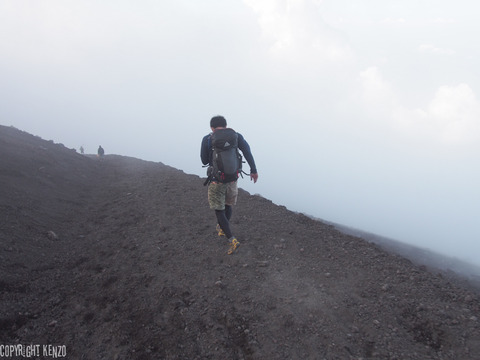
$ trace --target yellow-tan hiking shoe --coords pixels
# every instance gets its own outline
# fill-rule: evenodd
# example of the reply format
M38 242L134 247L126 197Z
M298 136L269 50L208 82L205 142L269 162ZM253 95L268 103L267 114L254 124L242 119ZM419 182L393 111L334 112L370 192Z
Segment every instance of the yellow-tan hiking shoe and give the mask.
M229 255L233 254L240 245L239 241L234 237L232 237L230 243L230 247L227 253Z
M216 230L218 234L218 236L225 236L225 234L223 230L221 228L219 224L217 224L216 229Z

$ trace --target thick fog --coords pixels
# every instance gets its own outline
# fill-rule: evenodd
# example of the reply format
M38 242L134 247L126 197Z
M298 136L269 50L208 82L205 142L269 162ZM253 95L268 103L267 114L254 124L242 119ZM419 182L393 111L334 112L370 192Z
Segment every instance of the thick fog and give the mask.
M0 4L0 122L73 148L84 147L87 153L95 153L100 144L106 151L165 163L193 174L204 175L199 156L201 138L209 132L209 119L217 113L225 116L230 126L244 135L250 144L258 166L260 180L254 185L244 178L239 185L253 194L257 193L292 210L406 242L479 264L480 164L480 81L478 68L480 44L476 39L480 26L476 18L480 5L473 1L415 0L394 1L316 0L177 0L173 1L70 0L2 0Z

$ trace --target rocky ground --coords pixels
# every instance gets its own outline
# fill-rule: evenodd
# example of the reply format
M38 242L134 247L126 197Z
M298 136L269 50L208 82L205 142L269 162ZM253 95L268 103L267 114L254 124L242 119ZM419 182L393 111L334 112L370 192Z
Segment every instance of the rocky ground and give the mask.
M0 354L5 345L40 345L38 358L49 358L43 352L47 346L66 352L67 359L456 359L480 359L480 293L463 280L430 270L358 237L341 233L332 226L275 205L269 200L241 191L234 211L233 230L242 244L237 253L228 257L226 239L216 236L214 215L208 207L203 179L165 165L122 156L108 155L103 159L79 154L63 146L8 127L0 127Z

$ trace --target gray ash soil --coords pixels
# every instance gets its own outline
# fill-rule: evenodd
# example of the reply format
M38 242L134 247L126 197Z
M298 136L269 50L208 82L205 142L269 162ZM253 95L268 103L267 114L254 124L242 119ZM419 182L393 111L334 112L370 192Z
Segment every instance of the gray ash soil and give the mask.
M269 200L240 191L232 226L242 245L236 254L228 257L226 240L215 235L215 216L208 207L203 179L162 164L108 154L103 160L79 154L63 146L8 127L0 127L0 344L40 344L65 345L68 359L474 359L480 359L480 299L478 291L459 280L442 275L385 250L359 237L343 234L332 226L275 205Z

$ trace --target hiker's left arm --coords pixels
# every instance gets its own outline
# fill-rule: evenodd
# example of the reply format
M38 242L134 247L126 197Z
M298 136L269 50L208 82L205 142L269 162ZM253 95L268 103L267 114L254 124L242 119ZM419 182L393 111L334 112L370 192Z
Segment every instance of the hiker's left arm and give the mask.
M253 174L257 174L257 171L255 162L248 143L241 134L238 134L238 147L242 152L244 156L250 167L250 173Z

